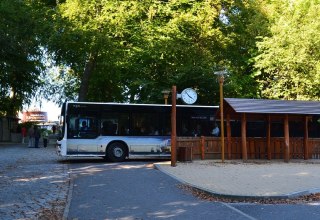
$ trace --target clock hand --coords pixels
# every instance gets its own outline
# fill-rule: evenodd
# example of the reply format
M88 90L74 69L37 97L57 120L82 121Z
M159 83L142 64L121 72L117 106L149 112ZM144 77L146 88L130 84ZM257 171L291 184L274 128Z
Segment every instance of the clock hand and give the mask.
M193 97L191 97L188 93L187 91L186 93L193 101Z

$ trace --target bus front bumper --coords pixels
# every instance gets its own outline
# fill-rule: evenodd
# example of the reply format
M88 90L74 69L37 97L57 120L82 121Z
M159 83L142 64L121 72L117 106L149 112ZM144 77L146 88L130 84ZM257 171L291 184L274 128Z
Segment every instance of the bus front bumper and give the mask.
M56 152L58 156L62 156L61 151L61 144L57 143L56 146Z

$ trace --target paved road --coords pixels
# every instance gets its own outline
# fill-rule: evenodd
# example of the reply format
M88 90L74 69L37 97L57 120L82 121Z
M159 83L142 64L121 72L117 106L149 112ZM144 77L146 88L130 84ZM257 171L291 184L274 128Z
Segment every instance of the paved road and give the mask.
M69 184L68 168L66 164L58 163L58 158L53 147L43 148L29 148L25 145L19 144L6 144L0 143L0 220L21 219L61 219L65 207Z
M273 205L267 204L263 205L255 204L247 204L241 203L243 204L234 204L231 206L248 215L260 220L320 220L320 204L306 205L291 205L281 204Z
M272 205L236 203L237 204L204 201L197 198L191 194L178 188L179 182L157 170L153 169L152 162L128 162L113 164L90 160L90 161L75 160L69 165L73 178L73 192L69 210L68 219L131 219L129 220L146 219L235 219L239 220L246 219L272 220L320 219L320 204L306 205Z
M217 202L209 202L198 199L189 193L178 188L178 182L170 177L157 170L153 169L153 161L132 161L121 163L107 163L102 160L72 160L61 163L56 155L53 147L36 149L28 148L24 145L0 145L0 220L21 219L61 219L66 204L67 208L65 212L70 220L81 219L189 219L257 219L261 220L306 219L311 220L320 218L320 204L306 205L273 205L251 204L228 204ZM70 203L66 203L67 194L69 187L69 175L71 171L72 179Z
M74 181L73 193L69 211L68 219L162 219L248 219L226 205L221 203L208 202L200 200L185 192L176 187L178 182L170 177L153 168L152 163L132 162L114 164L94 164L90 163L86 164L70 164Z

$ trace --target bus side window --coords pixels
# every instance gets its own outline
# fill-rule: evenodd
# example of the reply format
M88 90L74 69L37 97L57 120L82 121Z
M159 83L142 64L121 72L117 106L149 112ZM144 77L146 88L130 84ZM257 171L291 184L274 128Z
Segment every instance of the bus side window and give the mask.
M142 136L152 136L161 134L159 132L159 114L155 113L133 113L132 116L133 128L134 130L133 135Z
M110 112L106 111L102 113L100 126L101 132L100 130L101 135L110 135L112 136L117 135L121 135L126 136L124 135L129 135L129 114L124 112Z
M122 126L119 131L119 135L124 136L128 136L130 133L130 131L128 127L124 126Z
M149 132L148 135L155 135L155 136L159 135L159 131L158 128L155 127L151 125L149 129L148 128Z
M117 124L116 124L109 120L105 121L102 124L102 135L116 135L117 133Z

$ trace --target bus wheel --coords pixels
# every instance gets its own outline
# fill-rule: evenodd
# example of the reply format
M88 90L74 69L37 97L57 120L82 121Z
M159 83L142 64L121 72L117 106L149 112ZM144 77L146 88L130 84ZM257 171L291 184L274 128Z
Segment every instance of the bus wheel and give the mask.
M113 143L107 148L107 158L113 162L121 162L125 160L126 156L126 146L125 148L124 144L117 142Z

